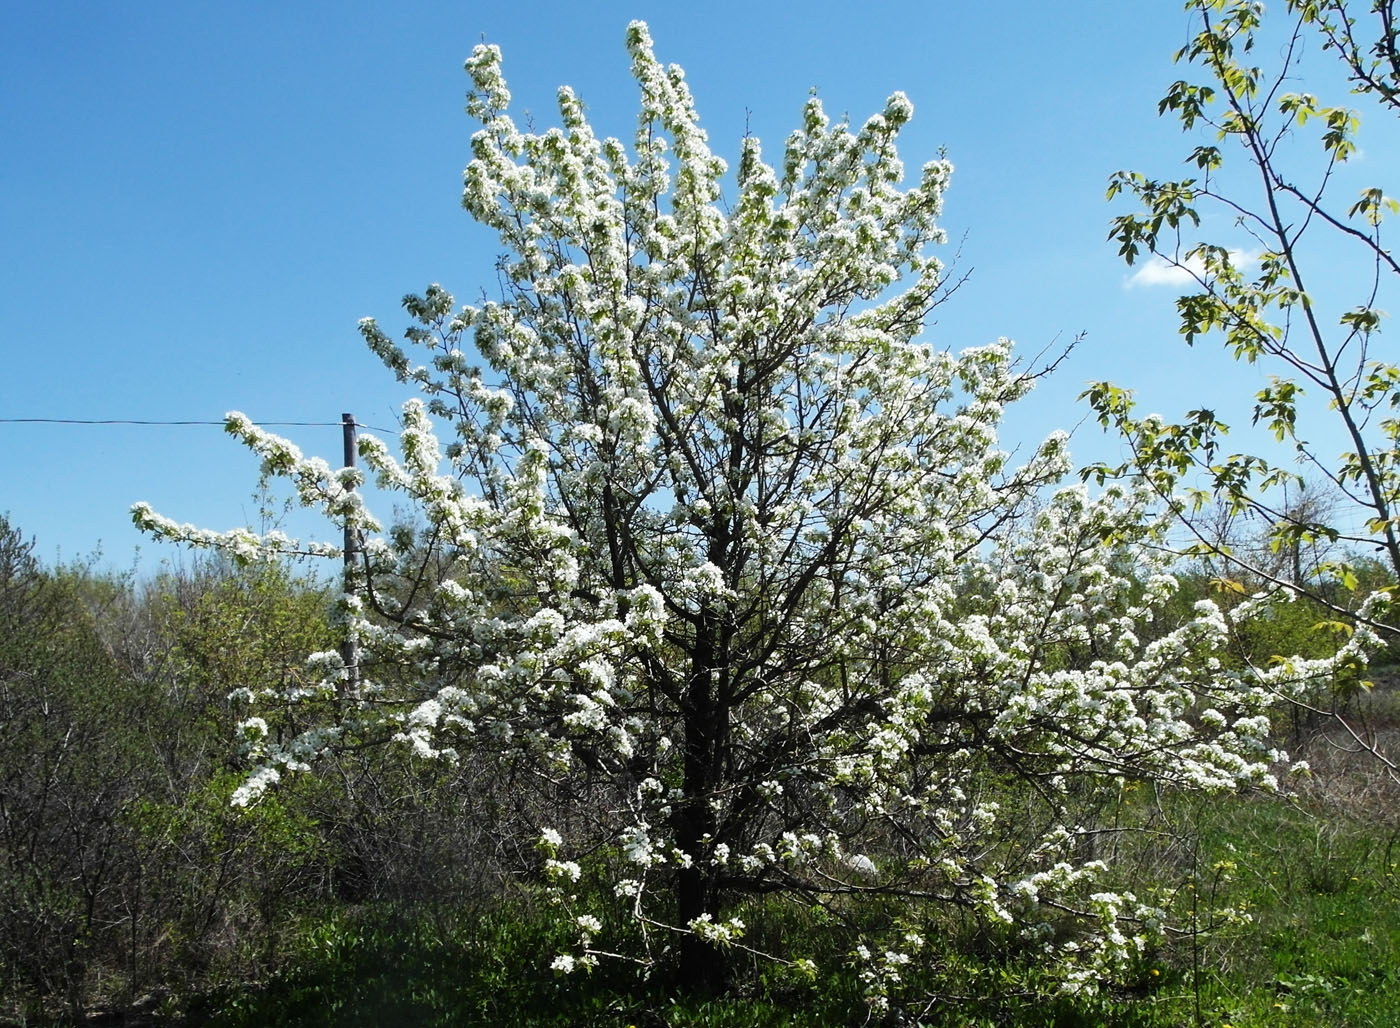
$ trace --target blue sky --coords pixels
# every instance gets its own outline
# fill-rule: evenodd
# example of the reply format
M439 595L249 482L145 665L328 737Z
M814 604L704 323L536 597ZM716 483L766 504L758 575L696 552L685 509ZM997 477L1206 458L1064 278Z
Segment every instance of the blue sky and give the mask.
M746 125L775 151L815 87L831 112L863 119L899 88L917 109L900 149L913 168L945 148L956 169L943 220L973 278L942 310L928 337L956 349L1010 336L1029 354L1086 332L1085 344L1008 424L1006 442L1027 444L1054 427L1072 428L1086 416L1074 399L1089 379L1110 378L1137 389L1148 407L1226 406L1256 379L1210 347L1188 352L1176 339L1171 289L1131 288L1107 235L1106 177L1120 167L1174 175L1188 146L1155 109L1189 25L1176 0L865 3L477 3L413 0L397 3L76 3L8 4L0 14L0 234L7 252L0 288L0 418L216 420L236 408L258 421L337 422L342 410L389 429L407 393L361 345L355 323L370 314L395 334L404 324L399 298L438 281L465 300L493 283L494 240L459 209L460 173L468 158L463 61L478 40L500 43L516 107L551 125L554 87L567 82L583 96L599 133L629 136L636 103L622 38L630 18L648 20L661 58L684 66L715 150L732 158ZM255 518L256 460L217 428L0 424L0 506L49 559L78 557L101 543L105 561L127 567L139 545L144 569L173 554L134 532L126 510L143 499L167 516L221 530ZM338 427L285 430L305 450L337 459ZM1075 436L1077 457L1113 457L1118 449L1087 424ZM298 517L288 527L334 538L332 529Z

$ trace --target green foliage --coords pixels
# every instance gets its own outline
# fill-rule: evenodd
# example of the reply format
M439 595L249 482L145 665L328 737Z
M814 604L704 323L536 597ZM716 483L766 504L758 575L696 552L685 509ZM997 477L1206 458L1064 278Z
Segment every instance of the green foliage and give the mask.
M86 966L102 926L97 913L113 886L112 858L121 845L120 828L112 813L130 800L130 779L121 773L132 755L133 739L108 729L124 716L121 677L71 582L45 576L32 556L33 545L0 518L0 801L0 925L0 966L11 985L53 996L70 1007L82 1006Z
M300 896L323 895L328 859L306 802L293 793L248 817L229 808L238 760L229 691L279 682L329 639L324 596L277 569L243 573L213 564L164 573L144 585L80 565L45 571L17 531L0 519L0 973L6 1010L32 1019L62 1008L76 1016L96 1003L127 1003L155 988L180 988L224 974L242 978L269 954L266 946L229 945L230 936L273 938L268 929L281 907Z
M1379 185L1366 185L1354 201L1337 197L1339 172L1358 155L1361 114L1351 106L1331 105L1294 87L1305 71L1316 89L1346 90L1349 101L1370 103L1371 131L1387 132L1400 108L1395 87L1400 51L1390 2L1375 0L1368 8L1351 0L1289 0L1270 12L1253 0L1187 0L1196 34L1175 56L1190 75L1170 84L1157 112L1176 119L1195 144L1187 159L1201 174L1183 179L1156 179L1138 172L1119 171L1109 179L1108 199L1131 198L1139 208L1114 216L1109 236L1128 265L1147 258L1183 273L1189 290L1177 300L1180 332L1187 343L1218 336L1235 360L1265 365L1271 377L1246 409L1297 461L1345 502L1318 518L1289 505L1288 492L1304 482L1299 471L1245 449L1225 450L1229 426L1212 411L1191 411L1180 422L1136 413L1130 392L1106 382L1095 383L1084 394L1105 428L1120 434L1132 449L1128 461L1086 468L1087 477L1141 476L1198 536L1198 547L1271 584L1302 592L1351 621L1388 635L1389 591L1375 592L1364 614L1359 599L1345 607L1319 582L1269 572L1249 555L1234 553L1200 530L1201 510L1214 500L1262 519L1276 549L1324 537L1350 550L1332 569L1350 591L1353 554L1376 549L1388 565L1390 584L1400 578L1399 425L1400 369L1376 356L1385 300L1400 279L1400 267L1382 237L1386 222L1400 207ZM1317 447L1319 420L1343 436L1345 451L1336 459ZM1196 239L1203 226L1233 224L1232 236ZM1339 273L1354 296L1336 296Z

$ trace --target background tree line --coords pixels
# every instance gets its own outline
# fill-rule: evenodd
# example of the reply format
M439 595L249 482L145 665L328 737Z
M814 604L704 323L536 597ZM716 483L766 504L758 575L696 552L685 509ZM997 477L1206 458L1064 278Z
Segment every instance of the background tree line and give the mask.
M48 1012L152 1006L168 995L269 976L291 942L296 912L385 900L481 901L499 889L493 872L528 870L534 854L520 854L522 793L476 763L457 768L403 763L378 748L339 755L323 777L301 779L252 810L235 809L228 800L248 771L236 732L238 691L282 686L304 674L306 656L333 643L330 594L324 585L278 565L241 568L213 559L198 559L148 575L114 573L83 562L44 568L19 528L0 517L0 995L0 1021Z

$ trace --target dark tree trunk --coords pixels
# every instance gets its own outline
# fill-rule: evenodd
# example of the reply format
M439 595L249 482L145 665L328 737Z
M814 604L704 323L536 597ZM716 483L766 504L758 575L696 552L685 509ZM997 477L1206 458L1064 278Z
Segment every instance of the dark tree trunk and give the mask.
M685 743L681 802L676 805L673 823L676 845L694 858L692 864L676 872L676 919L681 926L707 912L718 916L718 876L707 856L718 826L710 801L719 784L728 713L717 690L725 670L720 666L715 617L706 613L699 619L684 709ZM680 947L676 983L699 993L721 993L725 984L725 964L722 952L712 943L693 935L684 935Z

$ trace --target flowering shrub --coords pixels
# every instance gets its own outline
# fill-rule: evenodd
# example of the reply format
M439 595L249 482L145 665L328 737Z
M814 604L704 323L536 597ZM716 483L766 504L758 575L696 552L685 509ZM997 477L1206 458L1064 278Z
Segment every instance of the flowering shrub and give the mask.
M404 302L416 322L403 349L368 319L360 331L389 368L424 395L405 404L399 457L373 436L359 440L368 471L414 506L420 530L384 534L356 495L360 473L311 460L234 414L228 427L313 503L364 539L342 611L363 667L334 724L292 736L244 728L257 768L242 801L346 739L397 739L422 757L454 761L468 749L506 755L569 798L539 836L546 887L577 932L577 948L551 957L563 974L613 954L649 965L677 946L696 981L719 981L724 951L751 945L736 901L780 893L822 903L838 918L868 897L903 898L908 922L855 951L876 1007L920 957L918 923L929 910L957 905L1063 965L1066 984L1081 988L1136 956L1161 914L1105 886L1092 841L1104 826L1074 821L1083 799L1144 779L1212 790L1272 784L1265 689L1219 665L1228 625L1209 601L1178 625L1156 621L1176 586L1156 556L1157 519L1144 493L1057 486L1071 469L1064 436L1053 435L1017 464L997 443L1000 414L1034 385L1003 341L954 353L920 339L940 292L938 217L951 166L937 159L907 181L894 144L913 107L900 93L860 126L831 121L813 98L774 165L746 138L734 173L710 150L680 69L659 64L643 23L627 33L642 108L633 144L595 136L574 93L559 90L560 127L523 133L511 118L498 48L479 45L468 62L476 120L463 205L502 240L501 298L463 308L439 285ZM346 693L344 662L328 651L315 695L249 697L264 719L288 703ZM155 533L220 545L138 507L137 520Z

